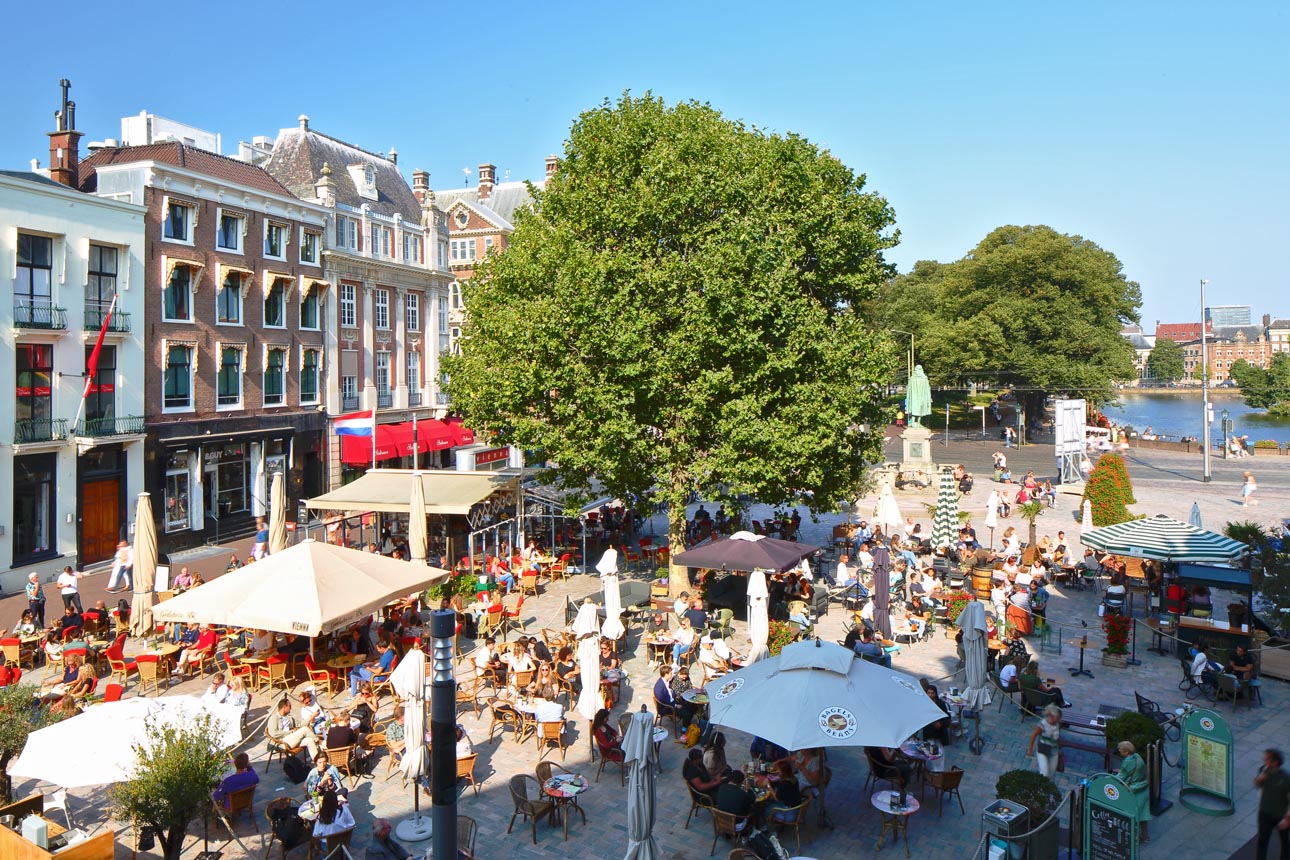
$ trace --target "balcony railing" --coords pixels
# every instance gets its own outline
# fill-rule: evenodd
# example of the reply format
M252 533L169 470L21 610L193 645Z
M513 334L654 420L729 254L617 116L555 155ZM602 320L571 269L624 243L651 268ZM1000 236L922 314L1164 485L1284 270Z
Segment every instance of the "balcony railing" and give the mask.
M145 433L145 419L141 416L117 416L82 420L77 431L77 436L92 437L104 437L128 435L137 435Z
M102 329L104 320L108 313L108 307L104 306L87 304L84 309L84 315L83 330L96 332ZM112 312L108 325L107 330L116 333L127 333L131 331L130 313L118 310Z
M378 392L377 399L377 404L378 408L391 408L393 405L393 397L392 393L387 391L388 392Z
M422 394L418 391L409 391L408 398L408 403L409 407L419 407L422 402Z
M67 439L68 423L66 419L38 418L34 419L17 419L15 423L14 440L16 444L49 442Z
M360 397L356 396L342 396L341 407L343 412L348 412L357 411L360 406Z
M15 325L20 328L51 330L63 330L67 329L66 320L66 309L48 304L23 300L16 300L14 307Z
M436 393L436 404L442 406L451 404L451 398L447 393L441 391Z

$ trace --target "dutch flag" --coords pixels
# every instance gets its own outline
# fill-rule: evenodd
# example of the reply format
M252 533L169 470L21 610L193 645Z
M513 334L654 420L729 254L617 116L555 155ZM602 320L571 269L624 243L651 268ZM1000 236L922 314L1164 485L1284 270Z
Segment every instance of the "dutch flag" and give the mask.
M374 437L375 417L374 409L360 412L351 413L337 417L334 424L335 433L340 436Z

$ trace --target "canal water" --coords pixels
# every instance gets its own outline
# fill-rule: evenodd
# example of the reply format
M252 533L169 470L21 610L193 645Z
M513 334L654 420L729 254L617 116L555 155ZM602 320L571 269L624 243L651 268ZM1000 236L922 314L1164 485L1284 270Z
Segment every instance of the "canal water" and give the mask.
M1142 391L1124 390L1118 395L1117 404L1105 406L1102 412L1119 425L1130 425L1140 433L1150 426L1155 434L1177 437L1190 435L1199 438L1202 434L1202 400L1200 391ZM1210 395L1214 415L1213 432L1216 439L1221 437L1220 413L1226 409L1235 424L1234 434L1238 436L1248 435L1251 444L1260 440L1272 440L1283 443L1290 442L1290 418L1269 416L1247 406L1238 392L1230 390L1211 390Z

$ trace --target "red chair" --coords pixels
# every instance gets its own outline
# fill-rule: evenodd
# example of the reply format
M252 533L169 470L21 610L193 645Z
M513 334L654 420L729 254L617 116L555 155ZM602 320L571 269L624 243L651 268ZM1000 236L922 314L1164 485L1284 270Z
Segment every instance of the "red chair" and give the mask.
M103 702L115 702L120 700L124 691L124 687L121 684L109 683L105 689Z
M339 689L343 687L343 682L338 673L325 667L321 667L316 664L311 654L306 654L305 659L306 673L310 681L317 686L321 686L328 696L331 697L333 684L337 684Z
M218 653L219 659L223 662L228 678L237 677L245 679L250 679L253 673L253 668L249 665L241 664L226 650Z
M137 661L125 658L123 651L126 634L122 633L118 636L112 645L107 648L104 653L111 671L110 679L114 681L120 676L122 688L128 682L130 673L138 671Z
M62 642L69 642L74 641L83 637L83 632L82 628L77 626L67 628L63 631Z
M623 558L625 564L635 565L638 568L641 560L641 555L624 545L620 547Z

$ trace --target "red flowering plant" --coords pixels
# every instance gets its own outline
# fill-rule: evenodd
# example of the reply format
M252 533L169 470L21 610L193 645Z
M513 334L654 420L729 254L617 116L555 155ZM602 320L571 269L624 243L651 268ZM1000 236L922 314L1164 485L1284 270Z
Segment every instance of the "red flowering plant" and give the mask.
M1107 641L1106 653L1114 655L1128 654L1131 619L1125 616L1117 613L1106 615L1103 626Z
M1135 516L1127 509L1127 505L1136 503L1133 493L1131 480L1124 460L1119 454L1107 453L1099 459L1086 484L1083 499L1090 502L1093 523L1096 528L1132 520Z
M960 614L967 604L969 602L974 599L972 593L965 591L951 592L946 600L947 610L947 617L951 624L955 623Z

